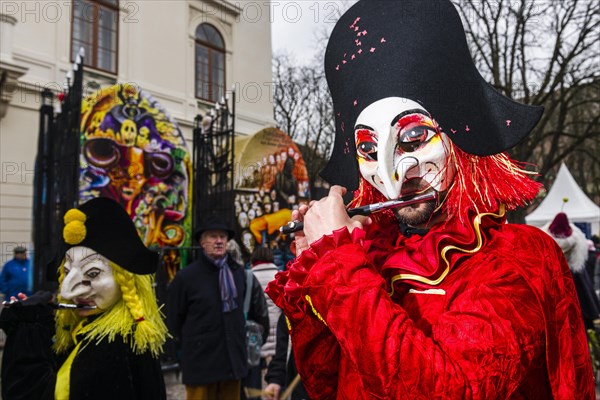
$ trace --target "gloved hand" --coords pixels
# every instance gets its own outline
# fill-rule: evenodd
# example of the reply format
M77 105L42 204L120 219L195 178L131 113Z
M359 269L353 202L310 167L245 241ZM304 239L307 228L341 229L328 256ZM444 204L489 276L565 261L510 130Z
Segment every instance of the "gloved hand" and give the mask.
M0 315L0 328L4 330L9 335L16 331L19 325L25 323L40 323L46 326L52 326L54 322L54 311L51 303L53 296L52 292L44 291L39 291L29 297L20 292L17 297L12 296L10 300L3 302L4 306Z
M10 301L4 301L3 304L5 307L20 306L30 306L35 305L46 304L50 303L53 297L52 293L48 291L38 291L32 295L28 296L20 292L17 297L11 296Z
M31 305L46 304L50 303L53 299L53 295L52 292L46 291L37 291L37 292L30 296L25 298L22 302L23 305Z

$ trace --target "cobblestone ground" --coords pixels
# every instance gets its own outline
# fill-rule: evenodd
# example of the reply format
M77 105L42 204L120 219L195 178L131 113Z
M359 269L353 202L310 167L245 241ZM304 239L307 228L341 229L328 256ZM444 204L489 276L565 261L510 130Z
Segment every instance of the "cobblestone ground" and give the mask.
M167 397L168 400L185 400L185 388L183 384L181 384L181 374L178 375L174 372L164 372L164 378L166 387Z

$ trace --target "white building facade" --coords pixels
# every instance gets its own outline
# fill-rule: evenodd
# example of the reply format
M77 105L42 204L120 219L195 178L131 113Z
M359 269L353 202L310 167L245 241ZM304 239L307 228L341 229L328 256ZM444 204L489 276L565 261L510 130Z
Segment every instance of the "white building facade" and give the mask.
M93 93L96 89L119 83L131 83L153 95L180 125L191 152L193 121L198 114L204 114L223 96L234 88L236 92L236 135L251 135L266 127L274 125L271 91L271 65L272 51L269 1L193 0L155 0L151 1L111 0L4 1L0 2L0 25L1 29L0 68L2 90L0 116L0 253L2 263L12 257L12 249L17 245L30 246L31 238L33 181L42 89L47 88L58 93L62 88L79 48L85 47L85 63L84 94Z

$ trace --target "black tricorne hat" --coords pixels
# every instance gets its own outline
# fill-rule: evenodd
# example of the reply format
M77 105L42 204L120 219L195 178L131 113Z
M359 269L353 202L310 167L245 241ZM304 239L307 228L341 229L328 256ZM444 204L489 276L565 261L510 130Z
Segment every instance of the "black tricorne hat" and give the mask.
M321 176L332 184L339 184L351 190L356 189L359 177L353 128L358 114L373 102L389 97L403 97L420 103L439 124L441 128L459 148L468 153L481 156L500 153L516 145L527 136L541 117L544 108L517 103L498 92L481 77L470 55L463 27L457 11L449 0L360 0L343 15L337 23L330 37L325 56L325 73L333 101L336 124L336 137L331 157Z
M202 233L209 230L221 230L227 232L229 241L234 237L234 232L228 225L223 218L215 215L212 215L207 217L201 222L199 227L196 230L194 234L194 240L198 241Z
M75 246L84 246L94 250L126 270L136 274L150 274L156 272L158 264L158 254L148 249L142 241L130 217L122 206L109 198L95 198L74 209L69 210L64 217L65 226L63 230L63 237L65 244L65 250Z

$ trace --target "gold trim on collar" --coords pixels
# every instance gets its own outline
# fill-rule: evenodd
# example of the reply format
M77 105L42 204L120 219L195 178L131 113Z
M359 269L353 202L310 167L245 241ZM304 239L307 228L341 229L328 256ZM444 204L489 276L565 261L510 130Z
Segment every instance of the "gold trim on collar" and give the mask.
M315 308L309 295L306 295L305 298L306 300L310 306L315 316L326 326L328 326L328 325L321 315Z
M291 332L292 328L291 324L287 316L285 316L285 320L288 331L289 332Z
M483 242L483 240L480 227L483 217L488 216L492 216L498 218L504 217L505 213L505 205L501 204L499 208L499 213L481 213L475 216L473 220L473 225L477 239L477 245L471 250L460 248L454 245L448 245L443 248L441 252L441 256L445 263L446 267L439 277L434 280L415 274L399 274L392 277L390 282L391 290L389 294L390 298L394 293L394 286L397 281L402 280L410 280L419 282L430 285L435 286L442 282L449 272L450 268L450 263L446 257L446 253L451 250L456 250L462 252L471 254L475 253L481 249Z

